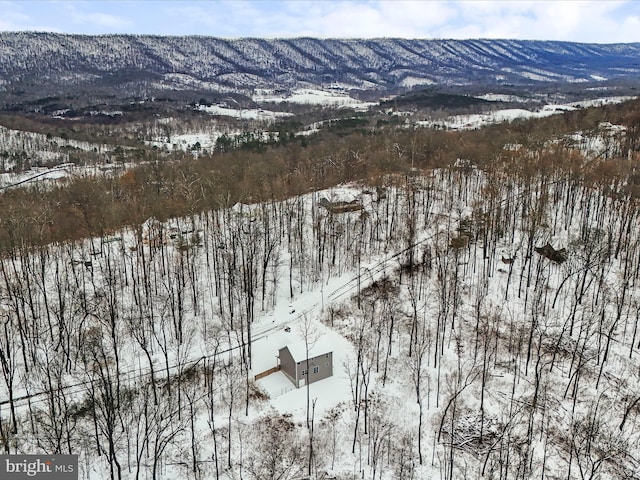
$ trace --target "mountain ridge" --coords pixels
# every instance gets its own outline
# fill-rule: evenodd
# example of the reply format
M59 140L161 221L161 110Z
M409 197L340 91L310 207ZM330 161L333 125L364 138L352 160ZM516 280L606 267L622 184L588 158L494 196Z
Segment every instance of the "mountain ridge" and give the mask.
M368 39L322 39L306 37L276 39L250 38L228 39L204 36L115 35L84 35L37 32L0 32L0 101L11 102L22 96L31 99L55 95L73 94L79 87L103 95L145 96L170 91L229 92L246 93L258 88L294 88L301 85L318 87L337 86L355 90L384 92L406 90L418 85L544 85L554 83L587 83L640 78L640 43L595 44L537 40L439 40L390 38Z

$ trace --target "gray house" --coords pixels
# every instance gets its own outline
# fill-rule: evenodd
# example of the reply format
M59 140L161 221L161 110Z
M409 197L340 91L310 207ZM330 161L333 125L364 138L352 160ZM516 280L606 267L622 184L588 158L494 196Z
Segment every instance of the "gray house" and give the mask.
M331 346L323 342L316 342L309 345L309 355L307 359L307 350L305 342L298 342L279 349L278 361L280 369L294 384L298 388L306 385L332 376L333 372L333 355Z

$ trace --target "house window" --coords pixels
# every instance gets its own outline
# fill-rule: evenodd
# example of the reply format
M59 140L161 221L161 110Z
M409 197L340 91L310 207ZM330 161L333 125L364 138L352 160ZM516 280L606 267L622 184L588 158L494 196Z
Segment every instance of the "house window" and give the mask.
M313 369L313 373L316 374L319 372L319 366L314 366Z
M302 370L302 375L304 376L308 374L308 370L307 369L303 369L305 370Z
M327 367L329 367L329 362L326 362L325 365Z
M329 358L329 354L325 354L325 358Z

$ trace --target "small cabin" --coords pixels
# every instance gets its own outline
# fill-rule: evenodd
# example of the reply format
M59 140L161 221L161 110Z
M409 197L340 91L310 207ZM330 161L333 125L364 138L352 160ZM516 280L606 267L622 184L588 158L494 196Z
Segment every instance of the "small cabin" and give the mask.
M322 342L318 342L310 343L307 351L307 345L303 342L297 342L279 349L278 360L280 370L291 380L294 385L298 388L329 377L333 376L333 353L330 346Z

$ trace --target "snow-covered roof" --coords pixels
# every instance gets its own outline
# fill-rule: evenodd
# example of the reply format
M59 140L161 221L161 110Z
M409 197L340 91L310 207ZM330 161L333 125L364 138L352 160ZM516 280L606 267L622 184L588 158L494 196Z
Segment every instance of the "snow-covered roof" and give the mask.
M315 341L309 341L309 355L307 358L307 349L304 341L297 341L286 345L281 348L287 348L296 362L302 361L308 358L313 358L333 351L333 346L327 337L324 336Z

